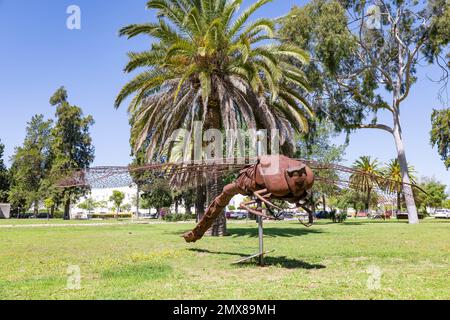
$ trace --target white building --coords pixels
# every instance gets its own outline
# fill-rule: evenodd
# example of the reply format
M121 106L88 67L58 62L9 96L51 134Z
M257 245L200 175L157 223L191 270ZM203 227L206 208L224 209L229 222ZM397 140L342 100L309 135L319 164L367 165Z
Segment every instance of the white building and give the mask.
M11 205L9 204L4 204L0 203L0 219L9 219L10 217L10 211Z
M111 188L96 188L91 190L90 193L83 197L72 207L70 212L71 218L77 218L86 219L89 212L78 207L83 202L90 198L94 200L93 201L104 204L104 206L96 208L90 213L99 214L106 214L111 213L115 211L114 205L110 200L111 196L115 190L119 191L125 194L125 197L123 201L123 205L130 205L130 212L136 212L136 207L135 203L133 203L137 195L137 189L136 185L132 185L127 187Z
M230 202L228 206L233 206L238 210L240 206L241 203L244 202L245 196L241 195L236 195Z

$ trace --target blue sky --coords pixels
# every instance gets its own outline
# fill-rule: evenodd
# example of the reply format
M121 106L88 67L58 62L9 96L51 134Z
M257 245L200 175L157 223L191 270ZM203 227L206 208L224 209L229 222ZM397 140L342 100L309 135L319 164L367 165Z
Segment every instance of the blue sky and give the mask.
M128 117L124 108L115 111L113 101L120 88L131 77L121 72L127 60L126 52L143 50L149 47L149 38L124 39L117 36L119 28L131 23L147 22L153 18L153 14L145 9L146 0L0 0L0 138L6 146L6 161L12 155L14 148L23 142L26 122L37 112L51 118L55 110L48 103L49 97L59 86L64 85L68 89L70 102L83 108L85 114L92 114L96 122L91 131L96 149L96 159L94 165L126 165L130 161ZM442 107L437 97L439 85L429 80L438 78L440 72L434 67L422 67L419 72L420 79L403 105L402 119L408 159L421 175L433 176L450 185L450 172L446 171L437 153L429 144L430 118L431 109ZM382 131L365 130L352 134L345 162L350 163L359 156L369 154L385 161L395 157L395 149L392 137ZM259 11L258 15L276 17L286 14L293 5L303 5L305 1L275 0ZM72 4L79 5L82 13L82 30L70 30L66 29L67 7ZM343 142L343 136L335 140ZM382 115L380 119L390 120ZM248 0L243 5L253 2Z

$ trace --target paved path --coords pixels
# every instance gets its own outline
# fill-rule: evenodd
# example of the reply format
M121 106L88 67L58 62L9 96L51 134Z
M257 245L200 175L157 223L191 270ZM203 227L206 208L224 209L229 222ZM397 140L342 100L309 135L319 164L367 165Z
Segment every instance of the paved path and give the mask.
M15 224L0 225L0 229L3 228L33 228L54 227L88 227L111 226L135 225L143 224L141 225L154 224L161 224L165 222L149 221L136 221L134 222L126 222L104 223L77 223L69 224L65 223L57 224Z

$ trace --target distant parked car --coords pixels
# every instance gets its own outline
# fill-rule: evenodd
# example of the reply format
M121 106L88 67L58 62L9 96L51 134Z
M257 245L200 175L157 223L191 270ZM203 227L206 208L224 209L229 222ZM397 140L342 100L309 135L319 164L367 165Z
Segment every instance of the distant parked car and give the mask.
M356 216L357 217L361 217L365 218L368 217L368 213L366 212L358 212Z
M155 213L151 213L147 216L151 219L157 219L161 216L156 212Z
M450 218L450 210L448 209L437 209L431 216L435 218L443 218L447 219Z
M47 213L41 212L37 215L37 216L33 214L33 215L28 216L28 219L47 219ZM52 219L54 217L50 214L49 213L48 218Z
M247 212L243 211L232 211L231 213L230 211L228 215L227 213L227 218L232 219L240 220L245 219L248 217L248 216Z
M409 219L408 214L409 213L397 213L396 217L398 221L399 220L407 220ZM418 215L418 219L421 220L423 220L425 216L424 215L419 213Z
M319 211L315 213L316 218L321 219L328 219L330 217L330 213L327 211Z
M290 212L285 211L281 212L278 218L278 219L282 220L287 219L292 219L294 218L294 214L291 212Z

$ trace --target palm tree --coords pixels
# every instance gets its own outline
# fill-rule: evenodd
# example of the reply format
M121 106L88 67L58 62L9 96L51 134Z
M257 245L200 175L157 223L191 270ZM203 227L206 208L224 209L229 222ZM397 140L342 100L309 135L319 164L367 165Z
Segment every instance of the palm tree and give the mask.
M192 135L195 121L200 121L203 130L214 129L279 129L280 135L281 151L288 154L293 152L294 133L308 130L307 119L313 115L304 97L300 92L308 90L306 76L295 64L309 62L308 53L293 45L280 44L274 39L275 25L274 20L263 18L247 24L251 14L272 0L258 0L240 15L235 14L243 0L152 0L147 3L147 8L157 10L158 21L154 23L130 25L121 29L120 35L130 38L140 35L147 35L155 39L149 51L129 53L129 61L124 71L130 73L139 68L146 69L123 87L115 102L117 109L129 96L134 95L128 109L131 120L131 144L135 152L145 148L148 162L161 155L165 145L176 129L181 128L187 129ZM212 198L221 192L220 180L211 189Z
M396 192L397 198L397 209L399 213L401 210L401 195L403 191L403 184L400 164L398 159L392 159L383 170L383 174L386 179L384 189L392 193ZM412 184L415 185L416 183L414 175L415 170L413 166L408 166L408 174Z
M369 211L372 192L375 186L380 184L380 178L382 177L382 173L379 167L378 159L373 159L369 156L362 156L353 163L353 168L357 171L350 176L350 186L354 189L358 191L364 192L367 194L366 199L366 208L367 212Z

